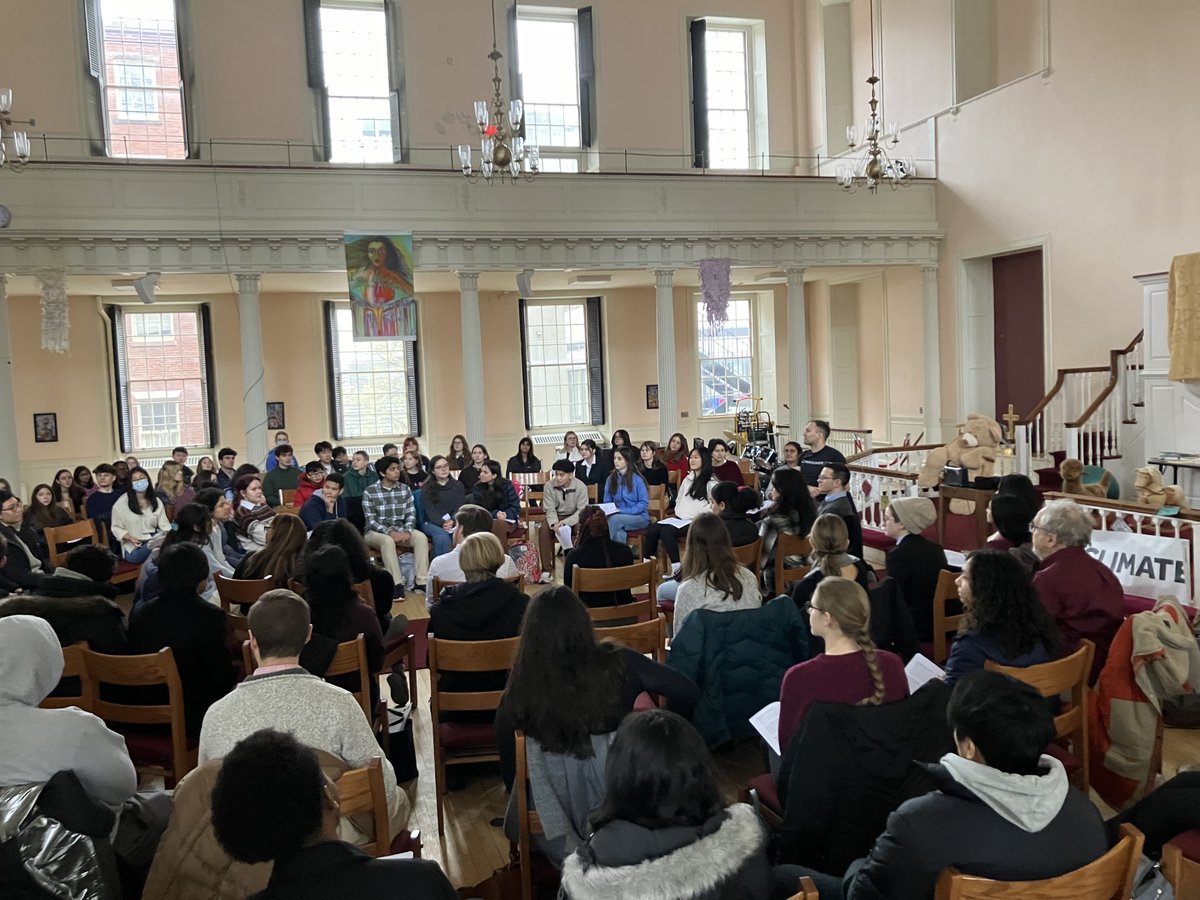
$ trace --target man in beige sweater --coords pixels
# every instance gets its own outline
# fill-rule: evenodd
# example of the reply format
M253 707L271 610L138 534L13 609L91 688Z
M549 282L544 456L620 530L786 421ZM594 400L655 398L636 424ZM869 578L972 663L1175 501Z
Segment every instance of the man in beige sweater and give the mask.
M222 758L242 739L264 728L289 732L303 744L341 758L352 768L364 767L372 758L381 757L392 837L406 825L411 813L410 800L397 784L394 769L382 753L359 703L350 693L307 672L299 664L299 654L312 635L308 603L290 590L277 589L264 594L251 608L248 619L251 645L258 667L233 692L211 706L205 716L200 736L199 765L213 758Z

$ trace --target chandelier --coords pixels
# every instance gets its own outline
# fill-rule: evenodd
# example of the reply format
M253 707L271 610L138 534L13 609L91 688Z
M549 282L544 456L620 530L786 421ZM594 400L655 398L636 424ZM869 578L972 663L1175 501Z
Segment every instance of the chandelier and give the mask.
M30 158L30 141L27 133L23 131L13 131L12 127L16 124L33 126L37 123L32 119L23 121L14 119L11 112L13 97L12 89L4 88L0 90L0 168L8 167L14 171L20 171ZM11 137L13 152L10 156L5 149L5 141Z
M892 158L887 151L899 144L899 128L896 122L891 122L884 133L875 87L882 81L876 74L875 57L874 0L870 0L871 74L867 81L870 87L869 113L865 121L863 142L859 144L857 126L851 125L845 130L850 151L865 147L865 153L857 160L839 164L836 174L837 183L848 192L853 193L863 187L876 194L880 183L886 180L893 189L910 184L916 176L915 162L910 158Z
M541 169L540 148L536 145L527 145L519 134L523 115L523 100L513 98L506 106L502 98L499 64L503 56L497 49L495 4L492 0L493 48L488 58L493 61L494 72L491 111L486 100L474 101L475 120L480 134L480 176L490 185L496 180L503 182L510 180L514 183L519 179L530 181ZM462 172L473 184L478 179L473 170L471 145L464 144L457 146Z

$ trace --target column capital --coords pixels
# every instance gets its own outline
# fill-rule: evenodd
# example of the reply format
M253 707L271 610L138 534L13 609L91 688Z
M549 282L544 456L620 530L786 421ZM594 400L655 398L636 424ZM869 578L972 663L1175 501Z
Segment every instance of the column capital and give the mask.
M656 288L669 288L673 287L673 277L676 269L668 268L658 268L651 270L655 276Z
M938 264L933 264L931 265L925 265L921 267L923 277L926 282L932 281L936 281L938 274Z
M456 274L459 280L460 291L467 290L477 291L480 272L469 270L457 270Z
M257 293L261 290L262 278L261 273L235 273L237 284L239 294L248 293Z
M788 288L797 287L802 287L804 282L804 274L807 267L800 266L798 267L790 267L786 269L786 277Z

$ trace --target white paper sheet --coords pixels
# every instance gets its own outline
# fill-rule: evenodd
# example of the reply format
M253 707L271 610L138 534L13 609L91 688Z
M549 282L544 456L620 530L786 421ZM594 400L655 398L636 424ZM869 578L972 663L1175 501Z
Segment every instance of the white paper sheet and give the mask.
M905 672L908 682L910 694L914 693L925 684L932 680L946 677L943 669L918 652L905 667Z
M657 523L660 525L670 525L679 528L684 528L690 526L691 522L688 520L676 517L671 517L669 518L662 519Z
M777 755L781 755L779 743L779 722L781 705L778 700L769 704L755 714L749 719L750 723Z
M618 510L618 506L614 503L601 503L596 505L607 515L617 514Z

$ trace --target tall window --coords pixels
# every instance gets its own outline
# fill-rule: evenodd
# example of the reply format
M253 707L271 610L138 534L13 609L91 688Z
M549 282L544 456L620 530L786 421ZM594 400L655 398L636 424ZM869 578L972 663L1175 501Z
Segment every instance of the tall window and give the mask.
M709 25L706 35L706 59L710 165L714 168L747 168L751 165L750 92L748 69L748 35L745 29L725 29Z
M214 414L210 400L210 369L211 353L207 338L207 311L204 307L150 312L134 311L127 307L113 306L108 309L112 321L117 373L117 392L122 448L126 452L168 450L174 446L211 447L215 441L212 425Z
M555 149L577 149L581 148L579 85L576 25L575 17L557 17L520 11L517 20L518 54L525 118L526 142L540 146L543 153Z
M351 308L347 302L326 303L326 321L335 440L352 440L420 433L416 355L416 342L395 340L354 340Z
M322 5L320 9L320 34L325 85L327 89L331 162L393 162L387 30L386 16L382 6L343 7Z
M102 88L107 155L115 157L186 158L187 150L183 93L174 0L85 0L90 69Z
M753 336L751 317L751 301L747 299L730 299L728 306L728 317L724 323L709 323L704 301L698 301L696 306L698 350L700 367L701 409L704 416L731 414L739 400L752 396Z
M598 297L585 300L520 301L522 350L526 400L526 425L529 429L603 423L604 419L603 374L600 302Z

